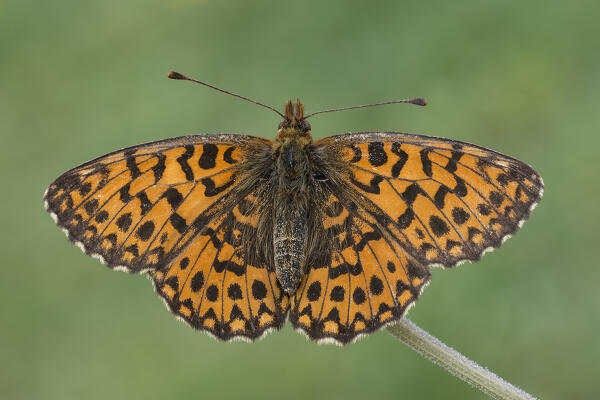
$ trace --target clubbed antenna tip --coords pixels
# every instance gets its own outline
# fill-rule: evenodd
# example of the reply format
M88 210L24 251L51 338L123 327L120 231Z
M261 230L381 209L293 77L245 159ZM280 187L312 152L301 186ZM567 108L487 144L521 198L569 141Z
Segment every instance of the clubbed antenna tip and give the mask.
M428 103L426 99L422 98L414 98L416 99L412 99L409 101L412 105L413 104L421 106L425 106L429 104Z
M169 73L168 71L167 77L171 79L182 80L187 80L188 78L183 75L179 73L174 71L170 71Z

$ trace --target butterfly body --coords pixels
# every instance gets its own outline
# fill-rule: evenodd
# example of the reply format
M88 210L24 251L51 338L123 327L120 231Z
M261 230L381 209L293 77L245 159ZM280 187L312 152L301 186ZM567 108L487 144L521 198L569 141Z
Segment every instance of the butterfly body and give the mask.
M147 274L171 311L193 327L223 339L253 339L282 326L288 317L295 328L315 340L345 344L401 318L415 301L431 278L430 265L453 266L460 262L477 260L487 249L496 247L517 230L543 195L542 179L531 167L515 159L478 146L452 140L394 132L352 133L332 136L313 142L302 104L288 102L275 140L230 134L188 136L140 145L110 153L66 172L50 185L44 197L47 210L80 248L114 268Z

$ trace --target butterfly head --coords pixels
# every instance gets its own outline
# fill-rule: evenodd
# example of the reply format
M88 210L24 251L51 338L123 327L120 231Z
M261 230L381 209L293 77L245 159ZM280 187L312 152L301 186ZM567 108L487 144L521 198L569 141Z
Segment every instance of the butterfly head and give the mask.
M310 139L311 124L305 119L304 112L304 104L298 99L294 104L290 99L285 105L285 109L284 120L279 124L278 131L278 139L281 141L288 137L301 137Z

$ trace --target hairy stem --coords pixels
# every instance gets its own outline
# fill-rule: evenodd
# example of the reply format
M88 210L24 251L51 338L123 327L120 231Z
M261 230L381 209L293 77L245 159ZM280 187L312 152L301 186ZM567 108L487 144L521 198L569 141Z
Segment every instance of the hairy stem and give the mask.
M502 379L490 371L467 358L455 350L449 347L404 317L396 324L390 326L386 329L398 339L438 365L444 368L453 375L461 379L495 399L535 399L534 397Z

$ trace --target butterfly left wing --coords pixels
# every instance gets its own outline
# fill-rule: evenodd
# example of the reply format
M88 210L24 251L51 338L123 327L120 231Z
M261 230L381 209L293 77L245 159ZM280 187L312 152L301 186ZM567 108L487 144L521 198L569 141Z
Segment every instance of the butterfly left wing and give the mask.
M466 260L477 260L486 250L497 247L518 229L541 198L543 191L542 178L530 167L521 161L475 145L446 139L392 132L369 132L339 135L326 138L315 143L315 152L331 162L349 184L343 188L348 193L354 193L355 202L372 215L383 230L387 230L409 254L425 265L437 264L448 267Z

